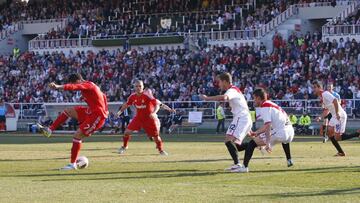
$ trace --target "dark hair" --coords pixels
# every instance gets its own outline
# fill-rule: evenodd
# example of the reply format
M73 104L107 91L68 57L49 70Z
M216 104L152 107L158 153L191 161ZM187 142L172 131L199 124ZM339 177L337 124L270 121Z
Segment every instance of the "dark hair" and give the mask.
M313 85L317 87L318 88L323 88L322 84L319 84L321 83L317 81L313 81L312 84Z
M232 82L232 77L230 73L222 73L218 75L219 80L224 81L225 81L231 84Z
M71 74L68 79L68 80L70 83L74 83L78 81L79 80L83 80L82 76L80 75L82 74L77 73L75 74Z
M257 88L259 89L255 89L253 93L254 96L259 97L263 100L267 100L267 95L266 91L262 88Z

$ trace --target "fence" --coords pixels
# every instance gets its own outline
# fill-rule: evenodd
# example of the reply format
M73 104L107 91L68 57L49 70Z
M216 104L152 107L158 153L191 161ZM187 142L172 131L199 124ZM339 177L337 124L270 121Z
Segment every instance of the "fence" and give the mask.
M37 119L41 116L45 116L46 115L52 118L55 118L59 112L63 111L66 108L78 105L87 105L83 103L14 103L13 105L15 109L20 110L20 114L19 119ZM218 105L218 102L212 101L207 102L203 101L172 101L170 102L164 102L164 103L180 112L184 117L188 117L188 112L193 111L199 111L203 112L204 119L216 119L216 109ZM322 108L319 100L272 100L279 105L289 114L301 115L307 113L312 117L320 115L322 111ZM360 119L360 99L349 99L341 101L344 109L345 109L349 117L349 118L353 118ZM109 111L115 114L121 105L121 102L109 102ZM231 111L229 107L225 107L225 113L228 118L232 116ZM168 113L162 109L159 113L160 118ZM248 104L250 108L253 107L253 101L249 101Z
M70 48L83 47L87 47L92 46L92 42L90 38L78 38L74 39L60 39L40 40L33 40L29 41L29 50L34 51L41 49L45 49L64 48Z
M329 36L354 35L359 35L360 33L360 25L328 25L323 27L322 28L322 32L324 36Z
M342 11L339 15L333 18L333 20L332 20L327 23L322 27L322 31L323 37L329 36L344 35L351 35L360 34L359 27L359 25L332 25L333 22L338 19L343 20L345 20L348 16L357 11L360 5L360 1L349 1L345 2L344 0L343 4L348 3L345 5L349 5L346 9Z

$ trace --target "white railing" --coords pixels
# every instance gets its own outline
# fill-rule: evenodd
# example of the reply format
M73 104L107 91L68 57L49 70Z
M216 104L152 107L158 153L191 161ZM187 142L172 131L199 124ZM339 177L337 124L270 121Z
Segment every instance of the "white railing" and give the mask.
M238 30L224 31L220 31L200 32L190 32L185 35L188 35L192 37L192 38L197 39L201 37L204 37L208 39L209 40L244 40L257 39L260 37L258 29L254 29L252 30Z
M298 6L296 5L292 5L282 13L281 14L277 16L268 23L261 27L259 31L260 32L260 36L264 36L268 33L272 31L281 24L293 16L297 14L298 14Z
M92 46L92 40L89 38L76 38L72 39L59 39L39 40L33 40L29 41L29 49L30 51L34 51L43 49L47 49L66 48L70 48L87 47Z
M20 110L20 119L36 119L40 116L47 115L51 117L56 117L57 113L62 111L65 107L80 105L87 105L84 103L20 103L15 103L13 108ZM170 101L164 103L182 113L186 118L189 111L202 111L205 119L211 119L216 118L216 109L218 105L218 102L212 101ZM289 114L301 115L307 113L311 116L317 116L322 113L322 108L319 100L272 100L279 105ZM360 99L347 99L342 101L346 103L342 106L346 111L350 119L351 118L355 118L355 114L357 114L356 120L360 118ZM122 102L108 102L110 112L115 113L119 108L122 104ZM230 109L225 107L225 113L228 118L232 116ZM158 113L160 117L166 114L165 110ZM253 107L253 101L248 101L249 107Z
M360 35L360 25L330 25L322 27L322 32L323 36L331 36L348 35Z
M21 21L22 23L27 24L42 23L46 23L61 22L63 21L67 18L56 18L52 19L47 19L31 20L25 20Z
M329 36L342 35L355 34L359 34L359 31L356 29L358 28L355 24L355 27L350 27L353 25L332 25L337 19L344 20L350 15L353 13L357 11L360 5L360 1L358 0L356 1L349 1L347 2L349 6L338 15L331 20L322 27L322 33L323 37Z
M16 23L16 24L0 31L0 41L1 41L12 35L18 31L23 29L23 24L21 23Z

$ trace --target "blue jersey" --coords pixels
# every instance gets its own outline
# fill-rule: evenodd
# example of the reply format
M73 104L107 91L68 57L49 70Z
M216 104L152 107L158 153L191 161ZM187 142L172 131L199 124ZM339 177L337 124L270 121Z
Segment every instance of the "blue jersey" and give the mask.
M5 116L7 112L6 113L7 110L5 105L1 105L0 108L0 116Z
M332 94L337 100L340 100L341 99L339 94L337 92L333 91Z

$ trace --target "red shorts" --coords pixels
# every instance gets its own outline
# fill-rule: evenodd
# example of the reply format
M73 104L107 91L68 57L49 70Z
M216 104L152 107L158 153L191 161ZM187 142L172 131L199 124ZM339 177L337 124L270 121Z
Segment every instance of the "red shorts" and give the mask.
M154 119L150 118L145 119L141 119L137 117L134 117L128 126L127 129L133 131L138 131L142 129L143 128L148 137L155 137L159 136L160 122L158 118Z
M79 128L81 131L85 136L89 136L94 132L99 129L104 125L106 118L104 118L104 116L100 114L95 112L94 113L87 107L81 106L77 106L74 108L77 113L79 125L80 125Z

